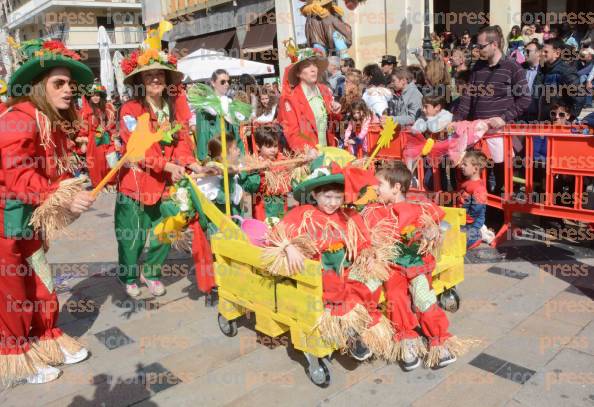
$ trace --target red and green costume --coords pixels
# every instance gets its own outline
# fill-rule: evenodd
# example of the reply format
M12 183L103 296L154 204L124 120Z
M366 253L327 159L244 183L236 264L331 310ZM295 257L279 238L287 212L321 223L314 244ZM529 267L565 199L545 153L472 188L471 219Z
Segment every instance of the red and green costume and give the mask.
M81 345L56 327L60 308L54 286L50 267L45 257L44 240L52 237L55 232L76 218L67 208L67 204L82 188L82 181L71 178L72 160L69 140L59 125L52 126L47 116L26 100L10 107L0 114L0 126L2 133L0 141L0 270L0 336L0 384L11 384L36 373L38 368L48 365L57 365L64 362L63 348L73 354L81 350ZM39 77L55 67L67 68L75 82L86 87L92 83L93 75L89 68L79 61L80 57L56 41L31 40L23 44L19 50L25 61L12 75L8 88L10 96L17 96Z
M372 246L371 236L361 216L355 210L341 209L329 215L312 205L307 204L292 209L275 228L275 235L284 237L275 241L282 247L298 239L310 247L303 252L322 264L323 297L325 312L320 320L319 329L322 336L326 341L344 349L352 332L358 333L372 352L381 357L386 357L391 347L393 332L391 325L378 308L378 303L381 292L382 279L387 277L388 264L386 259L379 257ZM349 163L343 168L333 162L328 166L322 165L325 159L323 155L312 163L311 174L308 179L295 187L294 194L297 200L303 201L305 196L317 187L327 184L341 183L353 186L352 182L347 181L350 173L366 174L368 180L373 180L373 173L361 169L351 168Z
M403 339L416 340L416 349L419 355L424 354L424 345L415 329L420 326L429 343L429 350L426 361L427 366L434 366L437 362L440 347L446 347L454 352L455 343L449 339L453 338L448 329L449 323L444 311L439 307L435 294L431 288L432 273L437 265L431 251L439 242L439 224L444 216L443 211L437 206L429 202L417 201L406 201L390 205L374 204L368 206L363 213L367 225L370 229L374 229L384 222L389 222L388 229L391 229L398 240L397 257L393 259L391 276L384 284L385 293L389 318L395 329L394 341L395 345L392 354L394 360L402 358L404 349L400 346Z
M81 189L80 182L70 180L68 139L60 129L49 133L47 126L49 119L28 101L13 106L0 117L0 125L7 130L0 139L0 267L4 272L0 274L0 382L11 382L35 373L35 368L45 364L59 365L64 361L60 346L74 352L80 350L81 346L57 327L59 308L50 267L45 258L42 230L38 227L51 220L49 214L60 201L66 201Z
M80 135L88 137L88 142L86 154L86 160L89 176L93 186L97 185L107 174L110 169L107 162L106 154L115 151L113 137L116 130L116 114L115 109L111 103L106 103L105 107L105 111L100 111L91 107L89 103L85 103L81 111L81 118L83 125ZM115 179L109 183L115 184Z
M155 237L151 230L162 218L160 206L167 190L167 186L171 184L170 178L164 169L168 161L185 167L196 162L193 153L187 125L190 114L185 97L174 98L175 117L169 119L183 126L176 134L176 139L169 143L156 143L146 152L145 159L137 164L128 166L119 171L118 194L115 210L115 227L118 244L119 266L119 278L126 284L133 284L139 276L138 261L148 236L150 243L149 249L143 268L143 273L147 279L159 279L162 266L170 249L170 245L161 243ZM124 104L121 109L120 135L125 153L126 144L138 118L145 113L149 113L152 131L156 131L159 125L157 116L153 109L134 99Z
M252 193L252 217L261 221L273 219L282 219L288 210L287 196L291 188L291 172L283 168L274 168L276 169L249 173L242 173L240 177L243 185L246 192ZM286 159L280 152L277 157L278 161Z

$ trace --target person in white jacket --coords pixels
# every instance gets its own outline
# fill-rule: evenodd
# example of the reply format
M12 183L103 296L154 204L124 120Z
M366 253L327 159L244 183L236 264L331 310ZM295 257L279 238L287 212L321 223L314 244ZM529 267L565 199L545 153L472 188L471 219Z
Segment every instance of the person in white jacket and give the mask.
M391 91L386 87L384 75L380 68L377 64L371 64L364 67L363 74L364 78L367 83L367 87L362 97L363 100L371 111L380 118L387 110L388 108L388 102L392 99L393 95Z

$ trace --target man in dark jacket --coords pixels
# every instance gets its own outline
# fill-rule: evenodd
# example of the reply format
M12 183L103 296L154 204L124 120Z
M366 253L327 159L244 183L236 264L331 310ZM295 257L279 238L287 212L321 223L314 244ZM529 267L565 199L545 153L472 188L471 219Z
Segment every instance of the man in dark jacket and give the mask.
M572 107L572 115L578 118L585 101L585 87L580 85L580 80L575 67L569 64L563 60L562 55L570 55L565 50L565 44L560 38L547 39L543 48L543 54L545 63L543 69L543 93L539 103L539 120L543 121L550 120L550 106L555 103L561 100Z
M522 65L526 73L526 79L532 95L532 102L519 121L526 122L534 122L539 120L539 102L541 98L544 79L543 71L540 63L542 52L542 47L536 40L526 45L524 51L526 57L526 61Z

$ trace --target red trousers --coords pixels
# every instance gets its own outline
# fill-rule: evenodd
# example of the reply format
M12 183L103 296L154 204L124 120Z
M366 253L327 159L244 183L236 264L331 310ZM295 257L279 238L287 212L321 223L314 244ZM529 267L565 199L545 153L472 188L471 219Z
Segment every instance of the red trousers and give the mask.
M44 283L25 260L42 247L42 242L36 239L20 240L0 238L0 355L19 354L29 351L30 340L40 340L57 338L62 335L62 331L56 327L59 313L59 305L55 291L50 292Z
M382 314L378 307L379 298L381 294L381 286L372 292L364 283L348 279L348 268L342 277L332 271L323 271L323 298L326 308L330 309L333 316L342 316L349 313L357 304L364 306L373 320L371 326L375 325L380 319Z
M449 322L444 311L442 310L436 302L423 313L415 307L409 291L409 283L417 276L408 275L397 267L393 271L389 280L384 283L385 294L388 311L388 317L392 323L396 332L394 340L399 341L403 339L414 339L418 337L415 328L420 325L423 333L428 340L430 346L439 346L453 335L448 332ZM428 281L430 288L432 277L431 272L424 274Z

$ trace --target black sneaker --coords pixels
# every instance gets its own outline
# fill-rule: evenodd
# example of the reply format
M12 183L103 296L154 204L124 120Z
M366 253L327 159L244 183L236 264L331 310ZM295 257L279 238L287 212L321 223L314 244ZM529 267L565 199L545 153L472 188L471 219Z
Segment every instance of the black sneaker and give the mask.
M348 348L350 353L352 357L361 362L362 362L368 359L372 356L372 352L365 344L361 339L358 333L355 337L350 337L347 343Z
M405 348L403 359L401 361L402 367L406 372L411 371L419 367L421 363L421 361L418 356L414 348L414 342L410 340L403 340L402 346L406 347Z
M210 293L206 294L205 299L205 306L208 307L214 307L218 305L218 291L217 287L216 287L212 289Z
M444 348L441 352L439 361L436 367L437 368L442 368L447 366L457 361L457 357L448 350Z
M401 363L403 369L408 372L416 369L420 366L421 362L419 358L415 356L415 358L409 361L404 361L404 359Z

